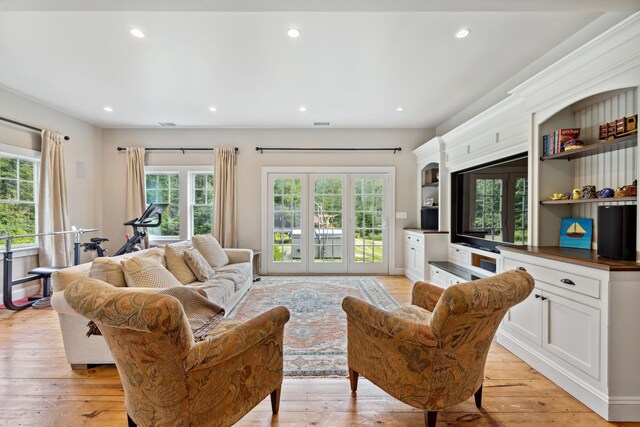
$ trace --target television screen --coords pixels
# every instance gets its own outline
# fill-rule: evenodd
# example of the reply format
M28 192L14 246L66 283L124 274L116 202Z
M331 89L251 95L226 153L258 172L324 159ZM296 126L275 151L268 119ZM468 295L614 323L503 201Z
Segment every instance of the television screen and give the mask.
M454 227L454 241L464 242L477 246L493 249L499 243L508 243L525 246L528 242L528 160L525 154L494 162L452 174L452 203L452 212Z

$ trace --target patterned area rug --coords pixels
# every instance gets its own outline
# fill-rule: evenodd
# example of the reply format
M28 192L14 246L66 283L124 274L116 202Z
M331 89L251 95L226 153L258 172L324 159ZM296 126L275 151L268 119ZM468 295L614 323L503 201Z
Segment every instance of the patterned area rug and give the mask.
M346 315L341 307L343 297L354 296L383 309L393 309L399 305L374 278L347 276L341 277L316 276L300 277L283 277L269 276L256 283L231 313L229 317L240 320L247 320L275 306L284 305L291 311L291 318L285 327L284 346L284 375L289 376L347 376L347 365Z

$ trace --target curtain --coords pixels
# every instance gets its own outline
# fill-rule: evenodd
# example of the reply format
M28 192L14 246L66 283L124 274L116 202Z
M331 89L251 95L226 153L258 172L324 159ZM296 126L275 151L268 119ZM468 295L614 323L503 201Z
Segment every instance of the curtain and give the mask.
M127 221L137 217L139 218L146 209L145 184L145 173L144 162L145 148L129 147L126 149L127 159L126 192L125 212ZM148 237L144 241L144 246L148 248ZM128 229L125 231L131 235L132 230Z
M69 230L66 180L65 171L63 137L58 133L43 129L42 134L42 141L38 201L38 233L45 233ZM39 240L39 266L71 266L73 261L72 253L72 239L70 234L63 235L41 236Z
M237 248L236 189L236 166L235 168L236 153L234 148L215 148L215 198L212 222L212 227L213 235L224 248Z

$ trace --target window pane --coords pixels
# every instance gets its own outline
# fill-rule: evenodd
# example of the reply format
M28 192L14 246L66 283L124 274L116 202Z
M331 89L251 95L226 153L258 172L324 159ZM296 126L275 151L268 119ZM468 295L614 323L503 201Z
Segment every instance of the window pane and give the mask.
M211 206L195 206L194 209L193 226L193 230L194 234L210 234L212 230L211 229L211 224L213 209Z
M26 160L22 160L22 158L19 162L19 171L20 169L19 176L20 180L31 181L33 181L34 167L34 162L33 162Z
M0 178L10 178L17 179L17 173L18 159L13 158L9 158L3 157L5 158L0 158Z
M7 203L0 203L0 231L6 231L7 235L35 234L36 230L36 208L35 204ZM35 243L35 237L30 237L12 240L14 245Z
M20 200L23 201L34 201L34 187L33 182L20 182L19 186L20 192Z
M150 173L146 175L146 182L147 186L146 197L147 203L169 203L169 205L162 214L162 221L160 227L152 228L148 229L149 235L154 236L180 236L179 201L179 173Z
M211 228L213 211L214 191L213 187L214 183L213 174L209 173L192 174L192 193L193 197L192 204L192 210L191 227L193 234L208 234L212 232Z
M4 179L0 179L0 200L17 200L17 181L13 180Z

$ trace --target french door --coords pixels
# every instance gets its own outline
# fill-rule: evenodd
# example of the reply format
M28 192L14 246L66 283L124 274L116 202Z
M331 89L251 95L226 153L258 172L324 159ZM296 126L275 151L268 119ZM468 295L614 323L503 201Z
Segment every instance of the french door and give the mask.
M263 209L267 209L266 238L266 271L271 274L322 273L326 274L355 273L387 274L389 269L388 220L390 207L388 193L389 182L387 173L358 173L332 170L328 172L271 172L263 175L267 184L263 191Z

